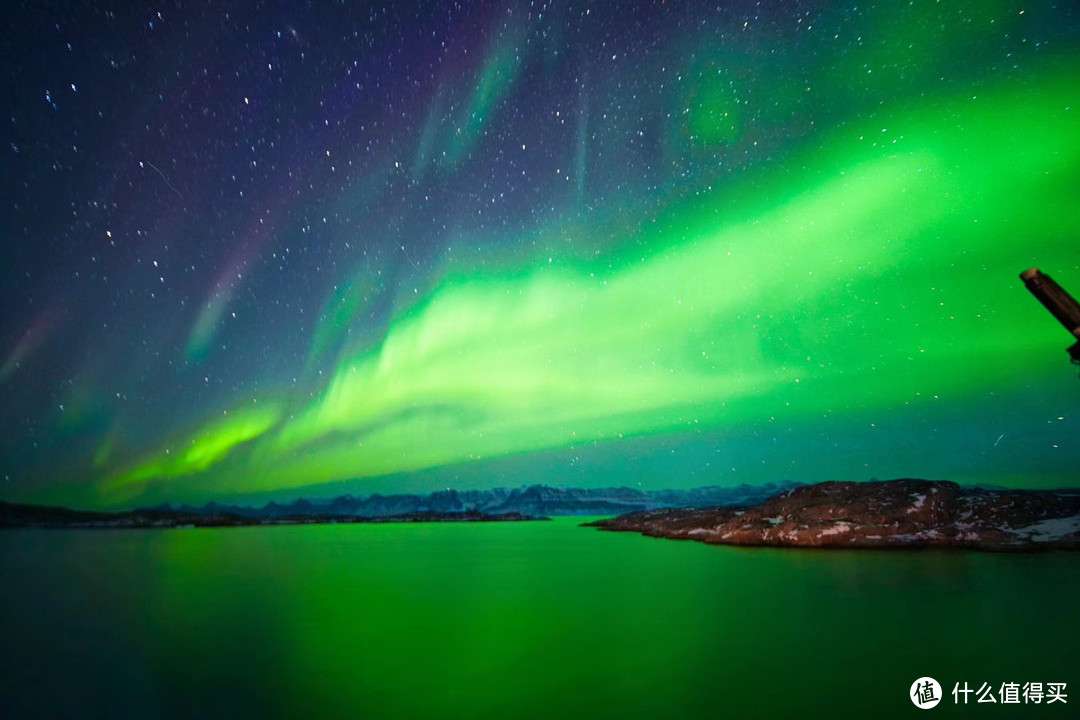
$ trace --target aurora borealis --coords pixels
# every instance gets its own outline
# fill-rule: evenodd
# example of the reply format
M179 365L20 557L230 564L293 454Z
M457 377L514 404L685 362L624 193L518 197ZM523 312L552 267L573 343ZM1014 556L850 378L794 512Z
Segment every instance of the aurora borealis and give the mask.
M1079 383L1064 351L1071 337L1030 297L1016 275L1036 265L1080 295L1080 15L1068 5L918 1L874 6L826 3L568 3L333 5L211 4L107 10L44 5L19 9L2 61L10 94L3 179L2 474L0 498L87 506L522 484L678 486L914 476L1028 487L1076 485Z

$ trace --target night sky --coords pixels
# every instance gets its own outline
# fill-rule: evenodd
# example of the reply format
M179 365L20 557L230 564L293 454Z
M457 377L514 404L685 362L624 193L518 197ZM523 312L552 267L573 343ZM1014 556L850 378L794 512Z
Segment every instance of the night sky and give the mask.
M1074 5L999 1L862 3L800 2L453 3L205 2L179 3L22 3L0 43L5 105L0 230L0 499L94 507L521 485L677 487L912 476L1027 487L1078 485L1080 382L1064 351L1073 339L1025 290L1017 273L1036 265L1080 296L1080 16Z

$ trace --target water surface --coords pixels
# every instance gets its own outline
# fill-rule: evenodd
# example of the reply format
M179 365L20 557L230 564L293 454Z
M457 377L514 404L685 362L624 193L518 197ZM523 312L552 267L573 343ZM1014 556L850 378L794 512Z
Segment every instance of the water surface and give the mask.
M957 552L889 552L747 549L716 547L579 528L580 517L538 523L332 525L148 531L13 531L0 533L0 691L15 717L617 717L621 718L907 716L920 712L905 698L912 681L930 675L950 691L954 682L1067 682L1077 697L1067 705L1017 709L1015 716L1066 717L1079 701L1080 557L1068 554L1010 555ZM1004 717L1015 708L971 705L972 717ZM936 714L962 715L948 694Z

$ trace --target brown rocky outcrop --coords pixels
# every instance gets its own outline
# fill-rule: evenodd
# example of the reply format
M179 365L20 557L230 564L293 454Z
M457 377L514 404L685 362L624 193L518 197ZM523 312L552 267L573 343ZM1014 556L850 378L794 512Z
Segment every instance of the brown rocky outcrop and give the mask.
M636 512L589 524L607 530L640 532L648 536L695 540L708 543L748 546L778 546L840 548L894 548L943 547L1003 551L1027 551L1053 549L1080 550L1080 489L1045 491L983 489L945 481L901 479L888 481L854 482L829 482L799 487L752 507L734 508L664 509Z

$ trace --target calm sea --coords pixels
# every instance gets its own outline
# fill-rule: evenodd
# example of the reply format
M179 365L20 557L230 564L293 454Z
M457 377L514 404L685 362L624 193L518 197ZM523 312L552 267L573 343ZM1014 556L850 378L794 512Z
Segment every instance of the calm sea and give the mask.
M922 675L937 678L946 697L931 716L965 716L950 694L955 683L990 684L996 695L1002 682L1067 682L1068 703L1025 707L969 703L967 717L1077 718L1080 698L1080 554L1010 555L947 552L882 552L734 549L578 528L580 517L533 523L348 525L149 531L12 531L0 533L0 717L594 718L921 717L907 696L911 683Z

